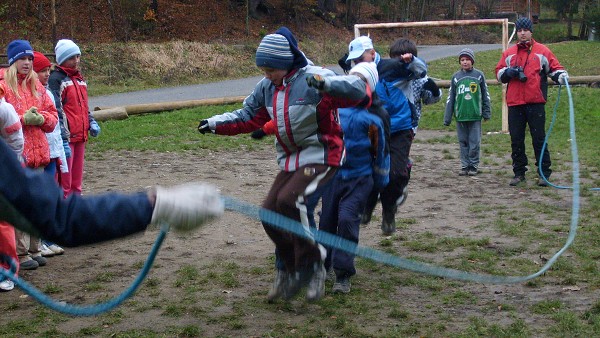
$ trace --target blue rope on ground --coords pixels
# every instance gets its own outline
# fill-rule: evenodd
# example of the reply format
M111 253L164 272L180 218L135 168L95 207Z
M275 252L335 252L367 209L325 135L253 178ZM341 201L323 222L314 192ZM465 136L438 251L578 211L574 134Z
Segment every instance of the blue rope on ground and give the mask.
M555 123L563 85L560 85L558 91L557 100L554 106L552 120L547 131L543 145L541 150L541 154L543 154L546 148L547 143ZM541 178L550 186L557 189L573 189L573 186L564 186L556 185L549 181L545 176L542 170L542 163L541 159L538 163L538 173ZM565 86L566 86L569 99L569 104L570 116L571 126L574 126L574 108L572 99L571 92L568 80L565 80ZM588 190L595 191L600 191L600 188L591 188ZM574 129L571 134L573 134L571 139L574 143Z
M104 313L113 309L122 303L134 293L139 287L147 275L166 236L169 229L169 225L163 225L155 242L142 269L136 278L128 288L119 295L106 302L93 305L88 305L78 306L56 301L43 293L25 281L15 276L16 267L16 263L10 260L11 270L0 268L0 275L11 280L26 293L45 306L56 311L66 314L76 316L92 316Z
M302 224L292 219L268 210L228 197L224 197L226 209L238 212L304 238L313 239L322 244L336 249L345 251L361 257L392 266L429 275L466 281L495 284L506 284L523 282L537 277L545 273L570 246L575 239L579 214L580 201L579 196L580 189L578 152L576 142L574 112L570 88L567 82L566 86L569 97L571 149L573 164L573 187L569 187L573 190L571 221L568 237L563 247L551 257L545 265L538 271L532 274L524 276L497 276L485 274L479 274L441 267L396 256L374 249L361 246L355 243L329 233L311 228L311 234L306 233ZM86 306L77 306L55 301L24 281L15 276L16 267L15 262L10 262L10 270L0 268L0 275L11 280L25 292L44 305L59 312L76 316L90 316L100 314L111 310L122 303L137 290L148 273L168 232L169 226L164 224L140 273L128 289L113 299L104 303Z

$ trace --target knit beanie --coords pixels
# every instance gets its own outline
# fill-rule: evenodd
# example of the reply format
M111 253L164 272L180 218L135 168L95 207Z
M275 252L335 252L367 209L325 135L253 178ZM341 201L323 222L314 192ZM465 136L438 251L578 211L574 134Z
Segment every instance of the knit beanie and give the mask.
M468 48L465 48L461 50L459 54L459 63L461 57L466 56L470 58L473 65L475 62L474 54L473 50L472 50Z
M294 56L290 48L289 42L283 35L277 34L269 34L264 37L257 48L256 55L256 65L259 67L267 67L277 69L283 69L287 70L291 69L294 62Z
M60 65L65 61L75 55L81 55L80 48L72 41L68 39L62 39L57 42L55 48L55 52L57 64Z
M285 37L288 41L291 51L294 56L293 69L298 68L302 68L308 65L309 63L307 58L302 51L298 48L298 44L296 39L291 31L285 26L281 26L274 34L279 34Z
M353 74L357 73L362 75L366 79L369 86L373 93L377 84L379 80L379 77L376 64L373 62L361 62L353 67L349 72L349 74Z
M516 31L523 29L530 30L528 31L533 32L533 24L531 20L529 18L525 17L519 17L515 23Z
M11 65L19 59L25 56L34 56L34 52L29 42L25 40L13 40L8 44L7 51L8 64Z
M34 52L33 69L36 73L39 72L45 68L50 67L51 63L47 57L43 54L39 52L36 51Z

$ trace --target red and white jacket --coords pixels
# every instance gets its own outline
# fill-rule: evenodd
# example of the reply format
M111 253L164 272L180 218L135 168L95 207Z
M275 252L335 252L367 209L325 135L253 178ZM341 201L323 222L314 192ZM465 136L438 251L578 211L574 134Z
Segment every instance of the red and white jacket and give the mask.
M512 78L508 83L506 98L508 106L514 106L526 104L546 103L547 93L547 77L550 76L554 81L558 81L558 75L565 71L563 67L555 56L546 46L532 39L529 42L516 44L504 51L495 69L497 79L501 82L501 78L507 68L520 66L527 77L527 81L522 82L517 78Z
M73 143L78 142L86 142L88 139L88 131L90 127L89 120L89 113L87 85L82 75L79 70L56 66L49 78L48 87L54 96L57 110L64 113L67 119L65 126L70 133L69 142Z

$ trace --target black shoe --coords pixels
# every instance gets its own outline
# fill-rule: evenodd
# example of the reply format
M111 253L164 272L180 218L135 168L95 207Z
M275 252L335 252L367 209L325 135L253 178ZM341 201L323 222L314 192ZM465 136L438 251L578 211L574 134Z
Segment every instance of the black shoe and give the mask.
M544 179L540 177L537 181L537 185L541 187L548 187L548 182Z
M512 186L516 186L520 184L520 183L525 181L525 176L521 175L517 175L510 181L509 185Z
M458 174L460 176L467 176L468 174L468 170L467 168L463 168Z
M37 262L39 266L45 266L47 263L47 259L41 256L35 256L31 258Z
M30 259L20 263L20 269L23 270L34 270L38 268L39 266L39 264L36 260Z
M468 171L468 176L476 176L479 172L477 168L471 167Z
M396 230L395 220L396 208L394 208L394 209L390 211L385 211L384 209L383 216L383 220L381 226L382 231L383 235L388 236L393 234Z

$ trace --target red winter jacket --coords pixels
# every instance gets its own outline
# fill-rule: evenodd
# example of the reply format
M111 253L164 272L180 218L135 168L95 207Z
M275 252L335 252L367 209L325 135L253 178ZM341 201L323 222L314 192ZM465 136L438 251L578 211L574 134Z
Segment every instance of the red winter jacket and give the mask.
M70 134L69 142L85 142L88 140L89 120L89 114L87 85L79 70L56 66L49 77L48 86L54 97L57 109L62 110L67 118L67 124Z
M19 97L10 89L4 79L3 72L0 76L0 85L5 93L5 100L13 105L20 118L21 123L23 127L24 145L23 156L25 160L25 165L31 168L36 168L45 167L50 161L48 141L45 133L52 132L58 121L58 116L54 104L41 83L37 80L36 89L39 94L36 98L29 90L29 85L24 91L22 84L25 76L18 74L18 87ZM44 117L44 122L41 126L25 125L23 120L23 116L27 110L32 107L37 107L37 112Z
M527 77L527 81L521 82L518 78L512 78L508 83L506 98L508 106L513 106L527 104L546 103L547 91L547 76L554 78L557 72L564 71L564 67L561 65L556 57L546 46L531 39L531 41L526 43L519 43L510 47L504 52L495 69L497 79L501 82L501 76L507 68L512 67L519 66L523 68L524 73Z

